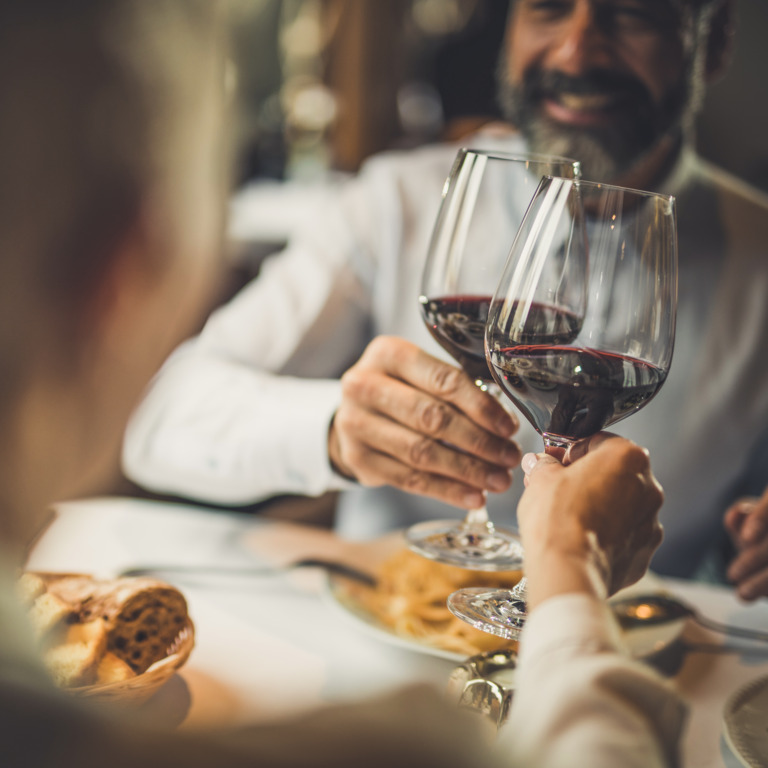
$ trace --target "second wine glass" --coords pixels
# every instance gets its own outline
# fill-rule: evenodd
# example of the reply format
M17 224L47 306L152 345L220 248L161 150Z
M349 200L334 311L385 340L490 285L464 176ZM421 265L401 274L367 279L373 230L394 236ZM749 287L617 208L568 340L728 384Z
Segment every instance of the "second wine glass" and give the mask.
M631 415L649 403L665 382L673 354L677 297L677 241L674 197L580 180L547 177L541 181L516 238L489 311L485 337L488 362L495 381L542 436L547 452L559 451ZM526 618L525 579L514 590L464 589L450 595L448 605L456 615L480 629L508 638L517 638Z
M525 212L542 177L548 175L577 179L580 170L578 162L562 157L510 154L480 150L460 149L445 185L441 205L435 224L424 269L419 300L423 318L431 334L446 351L456 359L480 388L497 392L486 361L484 346L485 325L492 295ZM406 534L409 546L423 556L445 563L478 570L509 570L521 568L522 550L516 533L498 529L490 522L486 507L469 511L463 522L448 520L429 521L411 527Z

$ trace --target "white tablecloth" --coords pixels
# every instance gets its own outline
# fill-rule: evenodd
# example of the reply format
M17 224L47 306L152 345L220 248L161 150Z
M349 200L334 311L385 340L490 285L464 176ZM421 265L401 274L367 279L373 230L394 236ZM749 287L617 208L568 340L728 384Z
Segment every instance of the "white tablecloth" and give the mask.
M187 597L196 629L196 648L180 676L161 691L152 703L155 715L188 726L267 719L324 703L355 699L421 680L444 686L455 663L391 643L347 616L325 593L322 573L295 572L274 577L241 579L178 577L176 582ZM369 546L340 541L327 532L223 512L131 499L97 499L60 505L58 517L34 548L28 564L31 569L80 571L108 577L125 568L147 563L242 565L285 563L311 553L335 556L365 566L370 556ZM768 673L768 645L729 640L689 622L684 633L679 655L670 653L661 660L692 708L684 745L685 768L731 768L740 764L727 747L722 732L722 711L727 698L742 685ZM712 619L748 627L768 629L768 602L745 607L728 589L672 580L663 585Z

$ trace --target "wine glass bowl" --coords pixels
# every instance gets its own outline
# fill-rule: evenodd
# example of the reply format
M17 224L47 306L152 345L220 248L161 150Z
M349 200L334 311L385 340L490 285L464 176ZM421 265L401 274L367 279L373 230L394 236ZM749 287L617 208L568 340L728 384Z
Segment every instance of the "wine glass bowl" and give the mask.
M661 389L668 374L674 347L677 295L677 241L674 197L582 180L547 176L541 180L516 236L498 286L488 309L485 339L487 359L494 381L542 436L546 450L561 449L598 432L645 407ZM460 590L449 597L449 607L455 614L477 627L505 637L518 637L525 620L525 579L513 590Z
M548 174L568 178L579 177L579 164L567 158L517 155L478 150L462 149L458 153L444 188L442 201L433 231L424 268L419 301L423 319L431 335L461 366L481 389L496 391L485 353L485 330L492 296L516 233L541 178ZM517 534L495 528L488 518L487 510L483 507L469 512L463 522L452 520L435 520L413 526L405 533L409 546L423 556L446 563L479 570L506 570L520 568L522 561L522 551Z
M489 306L512 243L533 195L542 177L549 175L571 178L579 177L580 167L576 161L561 157L537 155L518 155L478 150L460 149L444 188L443 198L433 231L425 264L419 301L426 326L435 339L481 387L491 382L484 349L485 328Z
M485 348L493 378L544 439L545 445L563 447L592 435L643 408L656 395L666 379L674 347L677 283L674 199L668 196L586 181L547 177L543 178L517 236L488 313Z

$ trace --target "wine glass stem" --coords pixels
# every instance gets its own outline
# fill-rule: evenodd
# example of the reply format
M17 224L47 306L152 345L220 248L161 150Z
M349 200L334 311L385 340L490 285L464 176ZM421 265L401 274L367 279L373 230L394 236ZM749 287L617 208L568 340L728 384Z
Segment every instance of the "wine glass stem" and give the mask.
M556 435L552 435L545 433L543 437L545 452L557 456L560 452L564 453L567 449L577 441L573 439Z

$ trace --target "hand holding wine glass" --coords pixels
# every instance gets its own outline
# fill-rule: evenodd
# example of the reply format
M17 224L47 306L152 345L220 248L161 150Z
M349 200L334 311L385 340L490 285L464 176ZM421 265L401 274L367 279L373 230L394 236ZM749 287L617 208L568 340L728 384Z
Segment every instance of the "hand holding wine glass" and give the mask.
M565 158L517 155L462 149L458 154L445 187L441 206L434 229L423 274L420 302L423 318L432 336L462 367L480 389L495 391L484 350L485 324L492 296L508 252L533 193L543 175L552 174L573 178L579 175L579 164ZM520 568L523 553L516 534L496 528L490 521L484 502L470 510L463 522L452 520L435 520L413 526L405 533L409 546L421 555L444 563L482 570L504 570Z
M367 486L390 485L408 492L422 494L457 506L470 507L480 504L487 489L505 490L511 482L509 471L520 464L521 451L511 439L518 426L516 417L506 412L498 402L480 390L455 366L433 357L412 343L397 337L379 336L370 343L357 363L342 376L342 399L329 431L328 444L329 457L337 471Z
M523 465L526 475L526 489L518 506L518 522L526 549L526 571L529 582L527 600L529 609L558 593L580 591L605 597L639 580L646 571L653 553L661 543L662 531L657 517L664 495L652 472L648 452L629 441L607 433L598 434L575 445L580 458L573 463L570 450L562 462L548 455L526 455Z
M669 370L674 344L677 289L677 247L674 197L579 180L548 177L541 181L518 233L489 311L485 337L487 358L495 381L542 436L546 450L560 451L645 407L662 387ZM525 621L525 578L516 590L462 590L449 597L449 607L460 617L479 628L506 637L517 637Z

